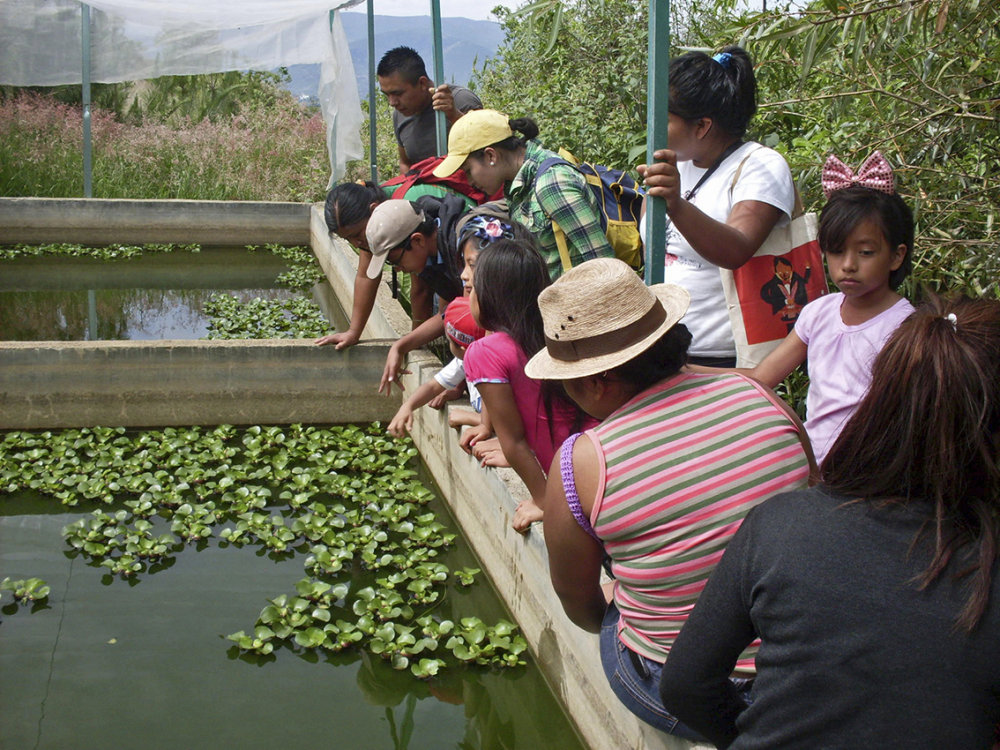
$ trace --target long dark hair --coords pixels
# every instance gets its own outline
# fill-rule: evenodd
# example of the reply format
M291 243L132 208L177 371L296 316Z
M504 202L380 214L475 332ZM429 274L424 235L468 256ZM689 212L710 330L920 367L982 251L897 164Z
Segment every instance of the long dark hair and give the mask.
M545 347L543 323L537 300L538 294L551 283L546 263L539 253L530 234L525 233L516 240L502 239L482 249L478 255L473 284L479 307L479 324L489 331L501 331L509 335L529 358ZM585 415L566 394L560 381L543 380L540 387L550 438L554 436L553 406L558 402L574 411L575 418L571 431L576 432L582 427Z
M871 388L822 464L823 482L835 491L877 503L928 506L928 520L913 545L928 537L932 539L933 558L918 579L922 589L930 585L954 564L955 578L971 576L970 593L957 619L957 626L971 633L988 605L1000 529L1000 468L998 464L1000 433L1000 301L960 299L949 301L933 296L895 331L873 365Z
M477 259L473 283L479 307L481 327L491 331L501 331L509 335L529 358L544 347L543 323L537 301L538 294L550 283L547 265L530 238L524 237L518 240L500 240L482 249Z
M912 252L914 241L914 219L911 209L897 193L890 194L860 186L852 186L832 193L821 211L818 234L818 238L822 252L835 254L842 251L850 234L859 223L869 219L874 220L879 226L892 251L900 245L905 245L906 251L900 267L889 273L889 287L895 291L912 270Z
M757 108L757 92L752 60L740 46L729 46L713 57L699 51L690 52L671 60L669 67L669 111L688 122L708 117L725 132L736 138L742 137Z
M370 218L372 203L380 203L387 199L383 189L372 181L362 183L347 182L335 186L329 191L325 201L324 212L325 221L330 232L336 233L342 228Z

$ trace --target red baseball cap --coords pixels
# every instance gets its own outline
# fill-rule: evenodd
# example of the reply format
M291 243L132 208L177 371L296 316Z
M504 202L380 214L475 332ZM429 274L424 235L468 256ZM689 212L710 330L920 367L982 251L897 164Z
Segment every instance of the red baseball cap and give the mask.
M445 333L449 339L464 348L485 335L485 331L478 326L470 310L468 297L457 297L449 303L445 313Z

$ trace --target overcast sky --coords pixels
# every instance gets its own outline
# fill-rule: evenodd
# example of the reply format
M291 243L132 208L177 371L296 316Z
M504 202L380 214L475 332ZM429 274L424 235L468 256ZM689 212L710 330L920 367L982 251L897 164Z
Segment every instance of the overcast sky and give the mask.
M461 17L482 20L498 21L489 11L499 5L514 9L528 0L440 0L441 13L442 17ZM375 15L408 16L430 16L431 0L374 0ZM361 4L343 12L366 12L366 2Z

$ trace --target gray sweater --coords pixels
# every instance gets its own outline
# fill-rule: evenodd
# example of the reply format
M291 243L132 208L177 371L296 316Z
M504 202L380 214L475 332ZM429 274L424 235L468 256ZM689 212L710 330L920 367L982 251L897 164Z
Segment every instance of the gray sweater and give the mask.
M661 695L667 709L722 748L896 748L938 750L989 749L1000 718L1000 572L994 563L991 598L985 616L971 636L952 627L968 590L948 573L923 592L913 581L929 561L928 544L907 552L924 516L905 508L880 509L866 503L853 503L816 488L777 496L752 510L736 534L670 653L662 675ZM752 705L745 707L727 680L738 653L755 637L761 637Z

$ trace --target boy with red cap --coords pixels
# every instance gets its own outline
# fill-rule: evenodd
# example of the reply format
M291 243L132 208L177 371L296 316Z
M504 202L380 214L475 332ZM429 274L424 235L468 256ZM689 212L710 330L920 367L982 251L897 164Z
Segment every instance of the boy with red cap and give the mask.
M414 411L428 403L437 396L456 387L465 381L465 373L462 361L467 347L474 341L486 334L476 323L469 308L469 299L465 297L457 297L449 303L444 316L445 333L454 359L437 373L433 379L421 385L403 403L389 424L387 430L393 437L403 437L412 427ZM481 401L478 393L473 385L469 384L468 389L470 402L477 413L481 411Z

